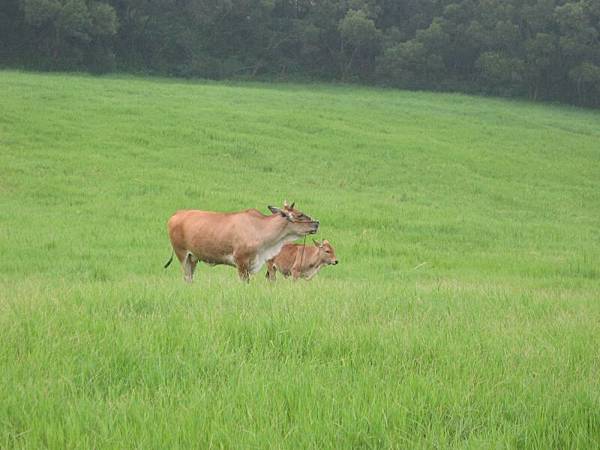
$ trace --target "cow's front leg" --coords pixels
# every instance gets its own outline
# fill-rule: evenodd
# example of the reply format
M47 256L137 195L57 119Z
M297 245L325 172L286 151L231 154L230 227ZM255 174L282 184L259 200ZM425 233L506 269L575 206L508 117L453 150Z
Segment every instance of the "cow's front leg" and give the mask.
M238 272L240 279L245 282L249 283L250 275L250 261L248 257L239 256L235 258L235 262Z

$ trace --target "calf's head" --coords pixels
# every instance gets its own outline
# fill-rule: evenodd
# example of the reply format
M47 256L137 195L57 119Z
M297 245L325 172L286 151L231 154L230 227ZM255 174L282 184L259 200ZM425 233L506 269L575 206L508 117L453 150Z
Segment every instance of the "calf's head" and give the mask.
M289 222L288 226L293 234L297 234L299 236L304 236L308 234L314 234L317 232L319 225L319 221L313 219L299 210L294 208L295 202L290 205L285 200L283 208L279 208L271 206L267 206L273 214L278 214L285 218Z
M335 265L339 262L335 254L334 248L330 245L329 241L325 240L321 242L314 240L313 241L319 252L320 262L323 264L331 265Z

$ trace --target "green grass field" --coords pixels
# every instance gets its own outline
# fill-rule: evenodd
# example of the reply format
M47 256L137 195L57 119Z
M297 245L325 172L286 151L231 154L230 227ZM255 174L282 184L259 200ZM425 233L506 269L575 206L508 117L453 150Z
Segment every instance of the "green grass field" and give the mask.
M0 71L0 448L116 448L163 449L186 448L535 448L544 449L599 448L600 436L600 112L572 108L451 95L320 85L218 83L124 77L32 74ZM231 211L282 203L285 198L322 222L318 236L333 243L341 264L323 269L312 282L280 280L272 286L264 279L264 269L245 286L232 268L199 265L193 285L183 283L178 264L162 270L171 253L165 221L179 208Z

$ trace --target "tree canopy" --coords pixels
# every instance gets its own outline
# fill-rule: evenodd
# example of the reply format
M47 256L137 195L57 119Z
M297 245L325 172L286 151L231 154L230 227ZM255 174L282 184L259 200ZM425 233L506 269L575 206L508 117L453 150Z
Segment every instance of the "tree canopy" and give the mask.
M600 107L600 0L133 0L3 0L0 12L0 61L3 65L52 70L129 71L192 77L299 77L323 80L339 80L410 88L475 92L561 101Z

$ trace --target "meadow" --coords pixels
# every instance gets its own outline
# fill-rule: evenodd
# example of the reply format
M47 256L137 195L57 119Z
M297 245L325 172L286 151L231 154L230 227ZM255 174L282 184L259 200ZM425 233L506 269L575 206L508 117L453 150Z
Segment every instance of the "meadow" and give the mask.
M600 111L466 96L329 85L194 82L174 79L27 73L0 70L0 448L143 448L320 448L599 448L600 436ZM247 285L239 281L234 268L199 265L193 285L184 284L178 264L162 269L171 252L165 222L176 209L190 208L227 211L281 205L285 198L322 222L317 238L331 240L341 264L323 269L312 282L265 281L264 269Z

